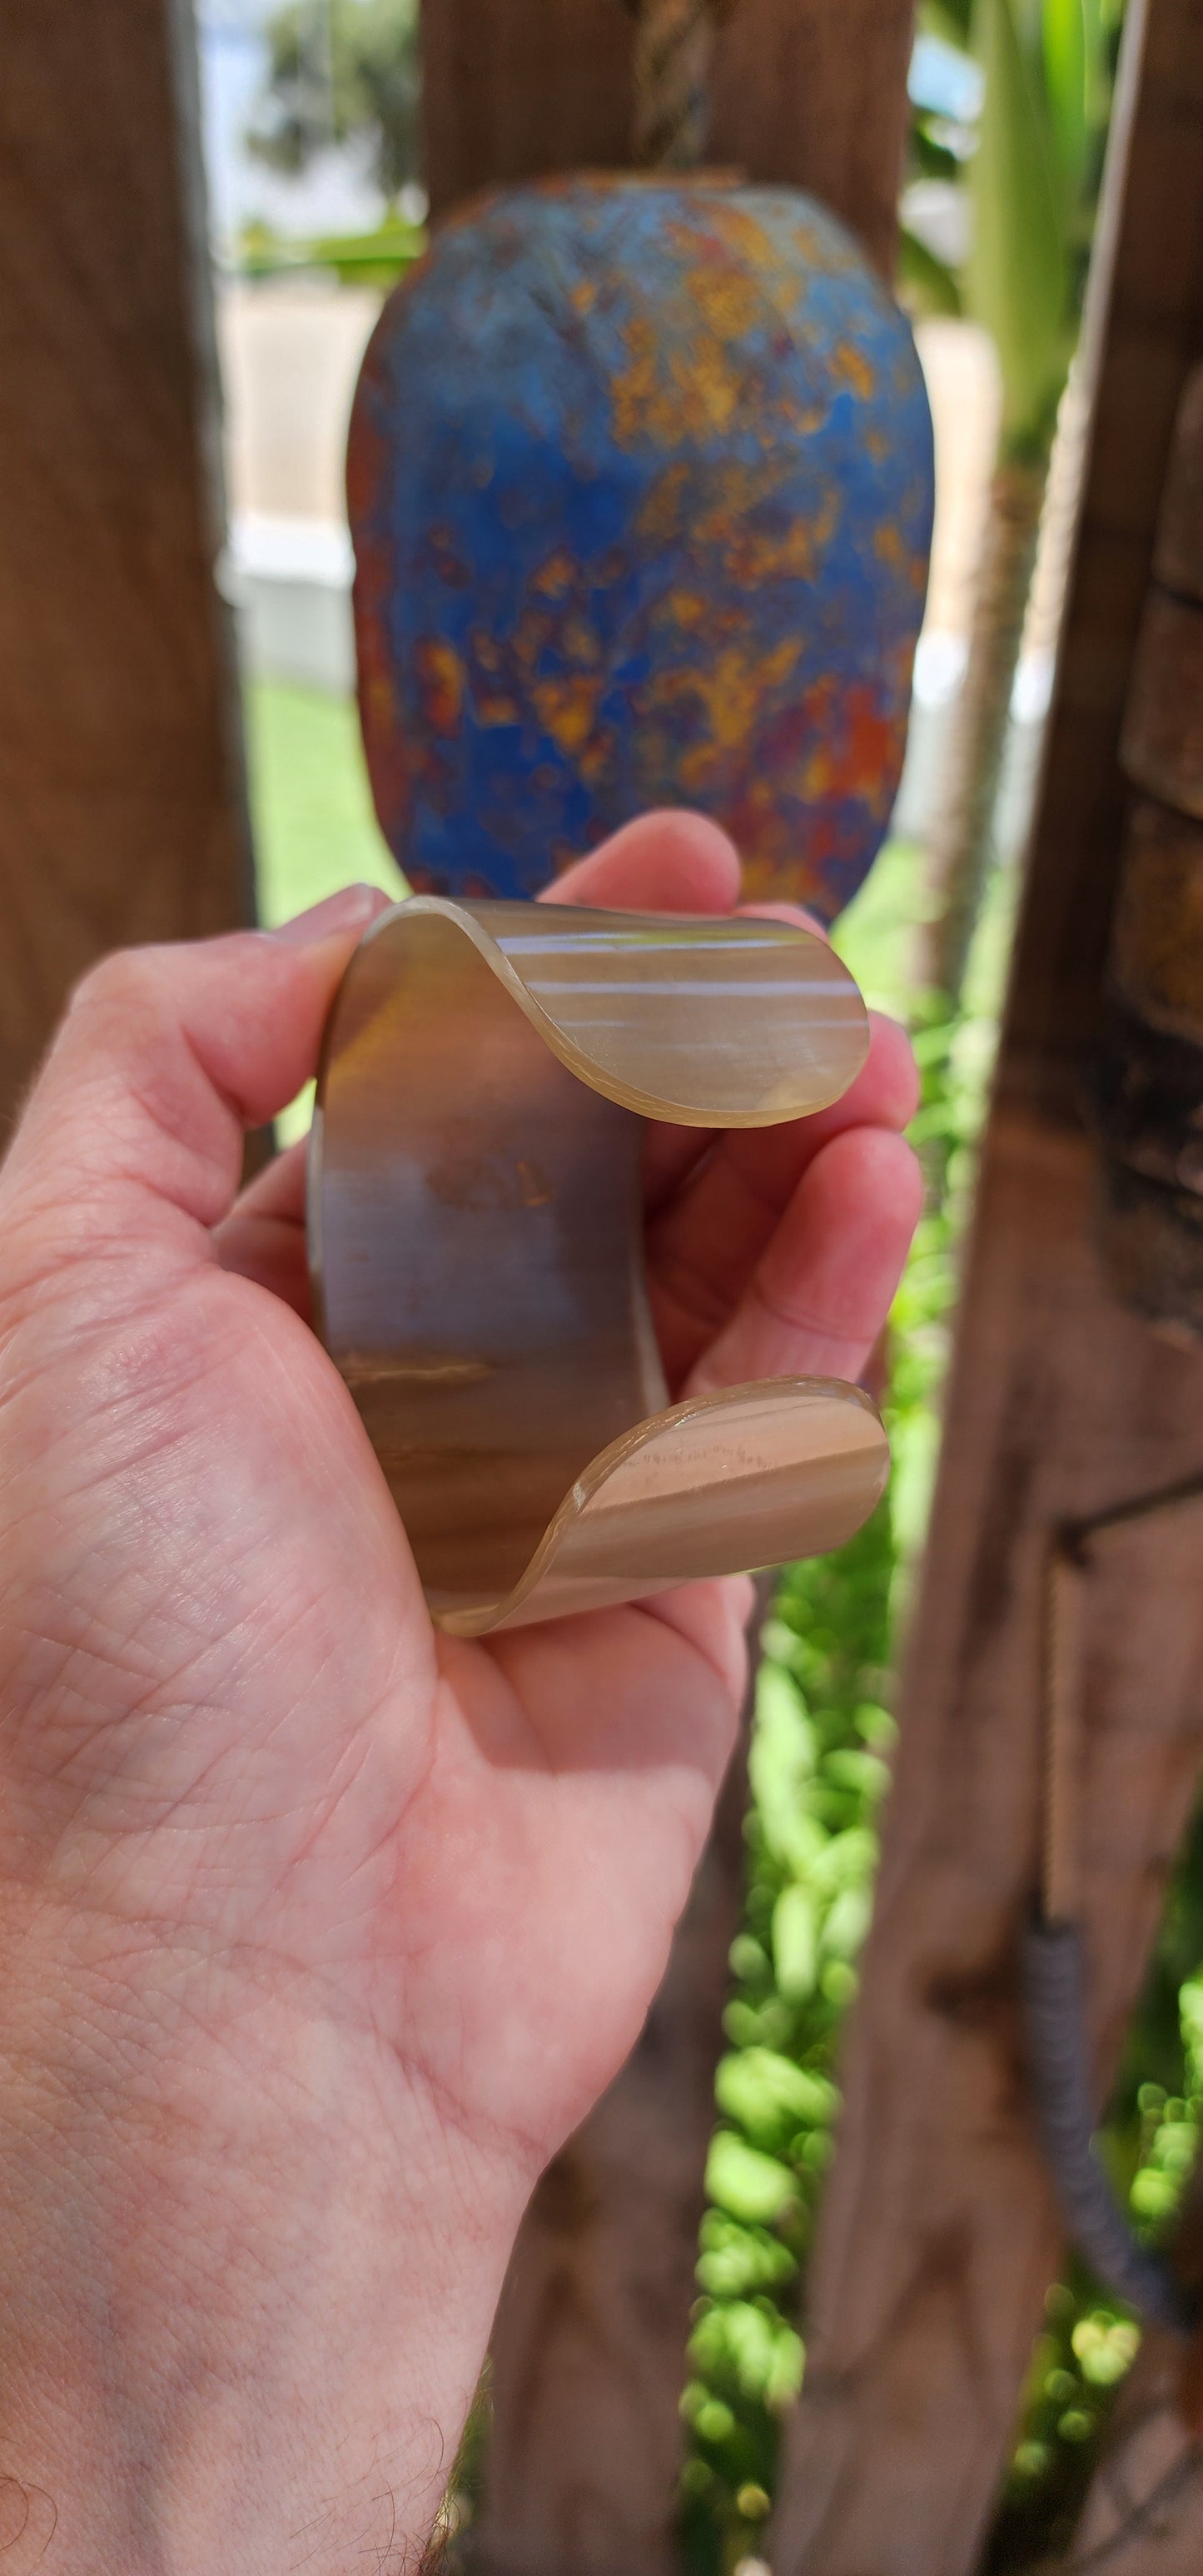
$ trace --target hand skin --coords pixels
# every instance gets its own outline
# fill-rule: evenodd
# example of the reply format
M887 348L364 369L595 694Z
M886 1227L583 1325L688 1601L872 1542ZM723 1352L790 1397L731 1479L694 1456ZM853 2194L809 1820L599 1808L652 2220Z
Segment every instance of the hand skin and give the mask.
M277 1114L314 1069L324 1015L353 945L384 899L352 888L285 930L113 957L76 994L0 1174L0 2576L286 2576L417 2568L478 2374L505 2265L532 2183L633 2045L663 1968L734 1737L749 1594L742 1578L473 1645L433 1634L403 1533L349 1397L306 1322L300 1159L286 1155L237 1201L243 1130ZM906 1039L879 1021L868 1063L845 1100L812 1121L713 1141L675 1128L648 1134L648 1263L657 1324L675 1392L792 1370L856 1376L882 1324L919 1206L918 1173L899 1131L916 1099ZM699 817L649 815L559 881L551 899L725 914L739 899L735 851Z

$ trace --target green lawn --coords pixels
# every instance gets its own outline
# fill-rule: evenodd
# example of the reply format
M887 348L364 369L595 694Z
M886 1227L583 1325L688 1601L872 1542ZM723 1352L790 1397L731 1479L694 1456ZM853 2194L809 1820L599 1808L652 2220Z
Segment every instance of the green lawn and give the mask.
M260 681L249 684L245 694L245 719L256 850L260 919L271 927L351 881L366 880L399 895L402 881L375 821L361 748L357 712L353 703L308 689Z

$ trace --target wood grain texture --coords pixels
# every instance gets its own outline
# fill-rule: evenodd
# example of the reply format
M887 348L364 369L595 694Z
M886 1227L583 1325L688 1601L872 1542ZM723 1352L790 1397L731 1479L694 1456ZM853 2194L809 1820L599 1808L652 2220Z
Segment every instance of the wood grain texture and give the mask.
M1203 0L1150 0L1129 14L1125 97L1112 165L1092 323L1097 374L1084 503L1030 868L968 1266L929 1555L908 1656L897 1781L887 1820L878 1902L845 2064L846 2114L812 2274L806 2386L786 2439L782 2501L768 2553L777 2576L967 2576L975 2564L1060 2241L1034 2138L1019 2045L1016 1939L1034 1884L1040 1802L1038 1743L1041 1569L1054 1525L1149 1491L1203 1463L1203 1361L1160 1340L1117 1302L1095 1245L1098 1174L1077 1105L1098 1022L1126 809L1117 749L1177 399L1203 333ZM1090 1579L1082 1811L1092 2026L1100 2101L1114 2067L1203 1755L1203 1621L1197 1572L1203 1536L1186 1522L1118 1534Z
M251 875L229 650L210 573L219 531L215 397L190 28L173 0L44 0L35 12L7 0L0 7L4 68L0 99L0 665L0 1120L6 1123L74 980L102 951L119 944L216 930L248 917Z
M1135 797L1129 812L1110 960L1112 979L1125 1002L1152 1024L1203 1045L1203 824L1183 817L1150 800Z
M1122 763L1133 782L1180 813L1203 820L1203 605L1179 599L1155 585L1146 599L1122 736Z
M1180 403L1162 503L1154 565L1155 577L1166 589L1203 604L1203 364L1191 371Z
M823 201L858 235L881 274L892 277L907 119L906 79L915 24L913 0L746 0L738 0L716 41L710 149L713 159L741 166L753 179L803 186Z
M846 0L837 11L828 0L740 0L715 42L709 159L739 165L752 180L791 184L811 190L858 234L883 275L892 269L906 116L906 72L913 29L914 0ZM478 190L573 168L630 167L632 153L634 21L618 0L467 0L423 0L425 161L432 206L436 216Z
M432 211L437 216L478 191L574 168L629 167L632 137L634 18L618 0L459 0L422 0L424 164Z

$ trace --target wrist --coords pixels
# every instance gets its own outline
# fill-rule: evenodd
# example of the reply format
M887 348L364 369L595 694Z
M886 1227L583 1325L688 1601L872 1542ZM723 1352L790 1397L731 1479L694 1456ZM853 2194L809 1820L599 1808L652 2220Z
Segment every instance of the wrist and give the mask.
M128 1935L80 1938L21 1941L0 2024L0 2472L36 2500L30 2528L53 2512L62 2561L101 2576L194 2576L237 2565L239 2576L280 2576L303 2539L307 2576L368 2560L385 2571L416 2565L435 2515L476 2379L528 2178L446 2135L430 2099L374 2035L342 2026L330 1998L261 1959L232 1966L183 1947Z

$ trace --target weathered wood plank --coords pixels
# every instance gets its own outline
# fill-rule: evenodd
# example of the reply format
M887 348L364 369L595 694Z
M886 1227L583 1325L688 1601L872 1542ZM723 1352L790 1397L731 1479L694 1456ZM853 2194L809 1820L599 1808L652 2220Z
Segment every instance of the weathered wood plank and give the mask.
M0 109L0 544L0 909L0 1121L6 1121L76 976L103 950L124 942L216 930L249 916L250 869L230 658L210 571L218 537L217 412L190 24L182 0L43 1L36 11L6 7Z
M931 1543L908 1659L898 1775L887 1823L878 1901L845 2068L846 2112L812 2275L806 2387L786 2442L784 2491L769 2554L778 2576L969 2576L989 2511L1060 2234L1034 2138L1019 2045L1017 1938L1034 1883L1039 1811L1040 1570L1055 1525L1159 1487L1203 1463L1203 1361L1158 1339L1120 1305L1095 1248L1097 1175L1078 1102L1099 1021L1126 806L1116 748L1145 594L1176 400L1203 337L1203 7L1200 0L1150 0L1128 13L1127 88L1103 221L1107 265L1095 280L1096 394L1084 502L1044 778L966 1280ZM1100 2096L1114 2067L1203 1753L1203 1631L1198 1590L1199 1528L1183 1520L1117 1534L1091 1580L1082 1820L1092 2028Z
M1120 760L1130 780L1147 792L1131 800L1109 957L1109 994L1091 1078L1094 1121L1106 1159L1106 1241L1112 1275L1130 1305L1169 1328L1203 1342L1203 1154L1198 1133L1203 1102L1203 968L1196 870L1203 847L1203 603L1191 596L1194 552L1203 560L1203 424L1197 419L1200 369L1189 375L1177 418L1160 508L1154 571L1137 640L1121 735ZM1187 597L1164 585L1166 560Z
M1110 962L1113 981L1126 1003L1151 1023L1203 1045L1203 826L1144 798L1134 798L1129 816Z
M1176 421L1174 445L1161 507L1154 566L1156 580L1166 589L1203 604L1203 364L1191 371L1181 400Z
M1203 605L1181 600L1155 586L1148 595L1135 661L1123 735L1124 764L1129 778L1177 811L1203 821Z
M849 224L884 274L892 268L906 115L905 85L915 0L849 0L836 12L827 0L741 0L716 40L710 158L742 167L752 179L808 187ZM577 167L627 167L631 160L633 17L617 0L452 0L423 0L426 177L436 216L477 190Z
M805 187L832 209L858 237L883 275L893 274L907 115L906 79L913 36L914 0L797 0L738 0L716 41L711 151L713 159L743 167L753 179Z

